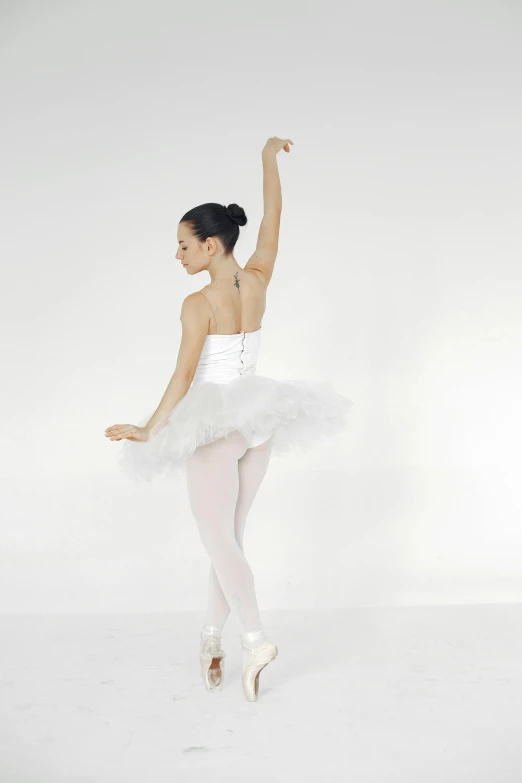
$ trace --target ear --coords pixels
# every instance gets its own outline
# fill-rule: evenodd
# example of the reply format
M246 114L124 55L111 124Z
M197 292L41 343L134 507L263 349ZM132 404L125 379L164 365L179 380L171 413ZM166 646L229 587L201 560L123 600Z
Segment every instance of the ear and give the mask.
M207 246L207 250L210 255L211 255L215 254L218 248L218 244L215 238L214 237L210 237L206 239Z

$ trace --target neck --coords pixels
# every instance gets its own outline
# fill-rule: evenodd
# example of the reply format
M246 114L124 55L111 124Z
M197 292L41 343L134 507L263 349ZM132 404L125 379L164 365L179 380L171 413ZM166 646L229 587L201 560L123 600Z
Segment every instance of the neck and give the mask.
M217 282L231 279L235 273L243 270L232 255L229 256L223 256L212 261L208 269L212 282Z

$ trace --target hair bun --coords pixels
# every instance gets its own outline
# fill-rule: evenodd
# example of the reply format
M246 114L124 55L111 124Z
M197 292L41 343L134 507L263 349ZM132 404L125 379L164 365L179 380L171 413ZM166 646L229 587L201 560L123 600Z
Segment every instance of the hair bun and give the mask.
M247 221L246 214L243 208L238 205L234 203L225 207L225 214L229 217L240 226L244 226Z

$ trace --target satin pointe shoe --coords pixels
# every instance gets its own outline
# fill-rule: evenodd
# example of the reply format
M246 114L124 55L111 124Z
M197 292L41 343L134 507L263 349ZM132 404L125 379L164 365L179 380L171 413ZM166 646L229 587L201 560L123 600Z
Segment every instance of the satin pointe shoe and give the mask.
M259 676L261 671L268 663L276 658L278 654L278 649L276 645L267 639L259 646L251 650L243 645L243 649L248 653L250 657L244 668L242 676L242 683L245 696L248 701L255 701L258 699L259 683Z
M205 686L208 691L221 691L223 687L224 677L224 660L226 655L221 646L220 638L210 636L201 641L200 652L200 656L201 672Z

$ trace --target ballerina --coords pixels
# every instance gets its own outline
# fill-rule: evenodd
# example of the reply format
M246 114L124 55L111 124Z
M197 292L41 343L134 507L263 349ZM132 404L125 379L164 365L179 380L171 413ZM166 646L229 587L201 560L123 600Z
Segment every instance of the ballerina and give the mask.
M105 437L123 442L118 465L131 479L149 481L160 475L174 476L184 470L190 507L203 544L211 560L206 618L200 635L200 661L204 684L210 692L223 688L225 653L221 645L222 630L232 608L237 614L243 629L240 636L243 653L242 689L248 701L257 701L260 671L279 654L276 645L266 637L260 617L252 571L244 555L243 540L247 516L273 456L293 451L304 452L320 439L329 438L344 429L353 401L335 391L327 381L273 379L256 373L267 293L277 255L282 204L281 189L276 155L282 150L290 152L291 139L269 138L262 151L264 212L254 253L243 268L232 255L241 227L248 223L244 209L236 204L205 203L190 210L179 220L177 258L189 275L208 272L212 282L184 299L181 310L182 337L174 373L156 410L136 424L117 424L107 428Z

